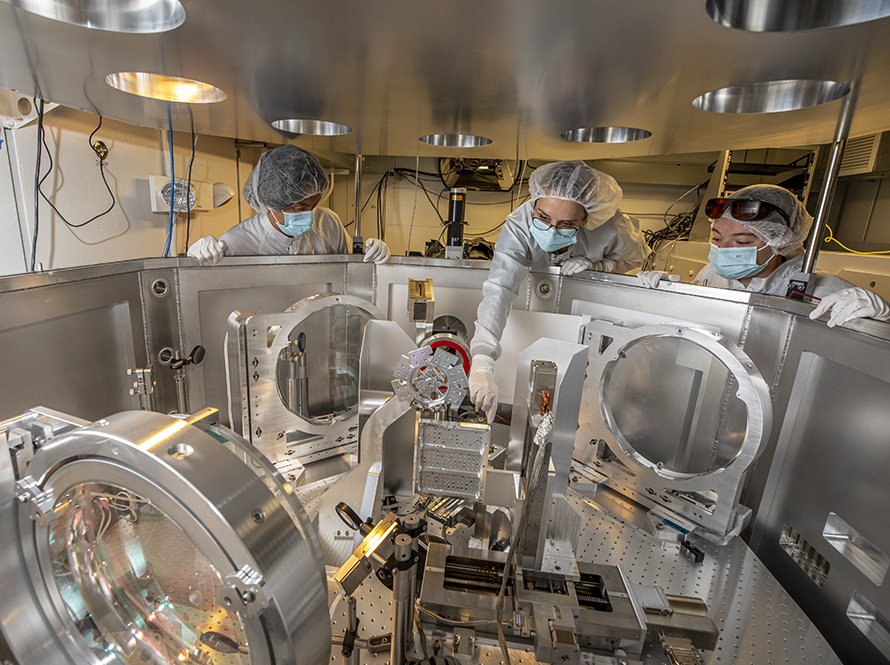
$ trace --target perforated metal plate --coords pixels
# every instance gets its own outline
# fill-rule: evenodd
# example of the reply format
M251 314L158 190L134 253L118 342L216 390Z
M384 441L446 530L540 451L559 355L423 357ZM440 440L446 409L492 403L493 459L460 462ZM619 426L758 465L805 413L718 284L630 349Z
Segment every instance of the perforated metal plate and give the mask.
M477 500L482 494L484 464L489 447L490 431L488 426L483 425L421 419L418 424L415 483L417 492L429 494Z

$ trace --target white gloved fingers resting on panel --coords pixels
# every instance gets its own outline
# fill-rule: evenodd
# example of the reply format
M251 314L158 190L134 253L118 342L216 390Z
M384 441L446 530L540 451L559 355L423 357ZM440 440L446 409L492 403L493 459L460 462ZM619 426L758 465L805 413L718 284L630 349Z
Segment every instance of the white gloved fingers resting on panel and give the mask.
M636 274L637 279L640 285L650 289L657 288L658 284L661 280L679 281L678 277L664 271L653 270L651 271L641 271Z
M476 407L486 413L489 425L493 422L496 414L498 403L498 389L493 376L494 364L494 359L484 354L477 354L472 357L470 374L468 375L470 398Z
M890 305L875 293L859 287L851 287L830 294L822 298L818 306L810 313L809 318L815 320L825 313L831 312L827 324L830 328L858 318L872 318L877 320L886 321L890 320Z
M212 236L206 236L199 239L188 248L187 252L187 256L198 259L201 263L210 263L214 264L218 263L228 249L228 247L225 241L219 240Z
M373 262L377 264L385 263L390 258L391 253L387 245L381 240L374 238L370 238L365 241L365 252L363 262Z
M613 259L604 258L594 263L592 270L603 272L612 272L617 264Z
M568 259L562 264L560 272L564 275L574 275L586 270L594 269L594 263L590 260L584 257L573 257Z

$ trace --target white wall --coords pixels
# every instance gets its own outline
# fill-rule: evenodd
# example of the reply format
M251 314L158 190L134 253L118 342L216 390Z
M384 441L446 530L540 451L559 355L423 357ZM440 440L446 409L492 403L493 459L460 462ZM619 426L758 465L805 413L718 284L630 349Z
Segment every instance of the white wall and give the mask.
M79 229L70 228L40 199L37 260L44 270L163 255L169 220L168 214L151 213L148 175L169 175L170 165L168 134L155 129L142 128L106 119L93 139L103 141L110 150L105 165L105 175L117 202L112 212ZM54 164L41 189L72 224L79 224L107 208L111 200L101 178L97 156L89 146L89 137L98 124L98 116L58 106L44 117L46 140ZM29 260L34 213L34 174L37 130L36 121L19 129L5 131L0 172L0 239L5 247L0 255L0 274L19 273ZM237 190L235 143L232 139L199 136L192 172L192 181L223 182ZM190 240L209 234L219 235L239 221L236 198L218 209L201 213L192 212ZM176 178L183 177L191 151L191 133L174 132L174 163ZM175 238L169 255L185 252L186 215L178 215ZM242 183L260 155L260 148L242 150L240 179ZM47 172L49 161L45 150L41 158L41 176ZM243 204L245 214L251 210Z

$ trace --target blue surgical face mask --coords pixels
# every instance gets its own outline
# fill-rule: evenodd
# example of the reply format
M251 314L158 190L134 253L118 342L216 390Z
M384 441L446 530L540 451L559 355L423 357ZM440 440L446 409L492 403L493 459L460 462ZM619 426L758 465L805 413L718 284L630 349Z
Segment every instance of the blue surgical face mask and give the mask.
M577 243L577 236L567 237L560 235L553 227L546 230L540 230L534 223L530 225L531 234L543 251L553 252Z
M291 237L298 237L306 234L312 229L314 221L314 211L289 212L284 212L284 224L276 222L277 226L287 235Z
M761 265L757 263L758 247L719 248L712 242L708 257L712 269L719 275L727 279L736 280L756 275L764 268L769 259Z

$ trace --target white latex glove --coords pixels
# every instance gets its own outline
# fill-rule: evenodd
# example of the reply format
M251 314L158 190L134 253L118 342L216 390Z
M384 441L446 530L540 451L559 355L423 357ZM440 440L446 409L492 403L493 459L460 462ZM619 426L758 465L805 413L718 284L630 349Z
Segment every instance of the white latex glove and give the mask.
M199 239L188 248L187 256L195 258L204 263L210 263L214 264L218 263L228 249L228 247L225 241L219 240L212 236L206 236Z
M890 305L875 293L859 287L851 287L830 294L822 298L818 306L810 313L809 318L815 320L823 314L830 311L830 315L827 325L833 327L858 318L870 318L882 321L890 321Z
M482 354L477 354L472 357L471 368L468 378L469 382L470 399L477 408L486 412L489 425L494 421L498 404L498 389L493 374L495 361L489 356Z
M594 262L584 257L571 257L562 264L560 272L564 275L574 275L583 271L593 269Z
M565 261L561 267L561 274L566 275L574 275L586 270L606 272L611 272L615 265L615 261L605 258L598 261L593 261L584 257L572 257Z
M636 274L637 279L640 285L650 289L657 288L659 281L664 280L674 282L679 282L681 278L677 275L674 275L664 271L652 270L654 271L641 271Z
M368 262L372 261L376 264L381 264L387 262L391 255L389 248L383 241L375 238L368 238L365 242L365 251L363 261Z

